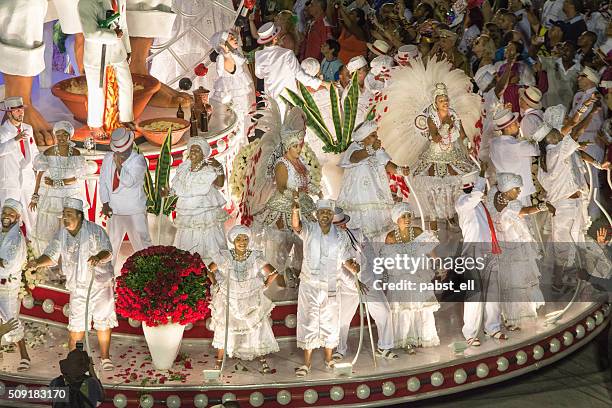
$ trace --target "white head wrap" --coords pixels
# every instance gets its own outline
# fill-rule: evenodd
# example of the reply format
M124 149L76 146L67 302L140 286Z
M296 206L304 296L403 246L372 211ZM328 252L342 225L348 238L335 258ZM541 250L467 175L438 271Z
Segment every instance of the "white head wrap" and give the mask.
M433 95L434 99L439 96L448 96L448 91L446 85L443 83L437 83L433 92Z
M522 177L519 175L511 173L497 173L497 183L499 191L504 193L509 191L514 188L518 187L522 187L523 185Z
M14 199L11 198L7 198L4 202L2 206L4 208L10 208L14 210L21 216L23 215L23 208L22 204L18 201Z
M376 76L380 74L385 70L389 70L393 66L394 62L393 57L386 55L382 55L374 58L370 63L370 73Z
M408 213L412 216L414 216L414 212L409 204L405 202L399 202L394 205L392 209L392 218L394 222L398 222L396 221L404 214Z
M352 58L346 66L350 74L352 74L361 68L366 67L368 64L366 60L363 56L357 56Z
M356 142L360 142L362 141L378 129L376 122L372 121L366 121L361 124L353 131L352 140Z
M485 90L493 81L494 80L494 76L488 71L483 69L479 71L477 75L474 78L476 84L481 92Z
M298 107L291 107L286 113L281 129L281 142L284 149L286 150L297 144L301 144L304 140L306 129L306 116L303 110Z
M207 140L202 137L197 136L199 137L193 137L189 140L187 148L188 153L192 146L199 146L203 154L204 158L204 159L208 159L210 157L211 153L212 152L209 144Z
M560 131L562 127L566 112L565 106L560 104L547 108L543 116L543 122L541 125L532 136L532 138L535 142L539 142L545 138L549 134L551 130L555 129Z
M213 49L218 52L221 52L221 45L225 43L229 37L229 32L227 31L221 31L213 34L210 39L210 44Z
M332 211L336 210L335 209L335 201L330 199L319 199L316 204L316 209L319 210L328 209Z
M305 59L301 62L301 67L304 72L309 75L313 77L316 77L319 73L320 69L320 65L319 61L314 58L310 57Z
M75 209L75 210L83 212L83 201L79 199L68 197L64 199L63 204L63 208L68 208Z
M587 66L585 66L580 73L579 76L582 75L584 76L596 85L599 84L600 80L600 76L598 72Z
M57 132L62 130L67 132L71 138L73 136L75 131L74 127L70 122L66 121L59 121L54 124L53 128L53 132L54 134Z
M249 237L250 239L252 233L250 228L246 226L242 225L234 225L236 226L232 227L228 233L228 240L233 243L235 239L238 235L245 235Z

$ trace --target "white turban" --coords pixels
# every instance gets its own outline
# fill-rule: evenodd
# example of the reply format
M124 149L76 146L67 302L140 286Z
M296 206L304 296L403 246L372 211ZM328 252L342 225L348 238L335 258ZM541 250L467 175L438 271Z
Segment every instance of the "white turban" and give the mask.
M199 146L203 154L204 158L205 159L209 158L211 154L211 149L209 144L207 140L200 136L196 136L198 137L194 137L190 138L187 148L187 153L191 148L193 146Z
M555 105L547 108L543 116L543 122L540 127L536 130L532 136L532 138L535 142L539 142L545 138L553 129L560 131L562 127L566 112L566 109L564 105Z
M316 204L316 209L319 210L328 209L332 211L336 210L335 209L335 204L334 200L328 199L319 199Z
M368 64L366 60L363 56L357 56L352 58L346 66L350 74L352 74L361 68L366 67Z
M412 216L414 216L414 213L411 207L408 203L404 202L400 202L396 204L395 204L392 209L392 218L394 222L397 222L400 217L405 214L408 213Z
M68 208L75 209L75 210L83 212L83 201L79 199L68 197L64 199L63 204L63 208Z
M320 69L320 65L319 61L314 58L310 57L305 59L301 62L301 67L304 72L309 75L313 77L316 77L319 73Z
M66 121L59 121L54 124L53 128L53 132L54 134L61 130L66 131L69 135L71 137L73 136L75 131L74 127L70 122Z
M234 242L235 238L239 235L245 235L250 238L251 238L251 230L249 227L242 225L234 225L236 226L232 227L228 233L228 239L230 242Z
M374 58L370 63L370 71L374 76L381 74L385 69L388 70L393 66L394 61L392 57L386 55L382 55Z
M356 142L360 142L362 141L378 129L376 122L372 121L365 121L357 127L354 131L352 135L352 140Z
M4 201L3 206L3 208L10 208L16 211L20 216L23 215L23 208L22 204L18 201L14 199L10 198L8 198Z
M519 175L511 173L497 173L497 183L499 191L504 193L509 191L514 188L518 187L522 187L523 185L522 177Z

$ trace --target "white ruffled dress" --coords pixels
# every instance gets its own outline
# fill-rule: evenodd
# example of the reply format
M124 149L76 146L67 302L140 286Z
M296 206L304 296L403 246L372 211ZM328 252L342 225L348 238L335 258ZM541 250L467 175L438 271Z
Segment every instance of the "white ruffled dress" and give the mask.
M351 218L348 224L349 229L359 229L370 239L378 238L392 229L394 224L391 215L391 210L394 204L389 185L389 179L385 169L386 164L391 160L390 156L382 149L377 150L375 154L357 163L351 163L350 158L353 153L362 149L363 145L354 141L343 154L338 165L344 169L342 184L338 196L337 204Z
M226 240L224 232L224 223L229 217L223 208L226 202L222 194L213 184L217 176L213 166L205 166L200 170L196 172L191 171L191 161L187 160L179 166L176 174L171 183L173 192L178 198L176 206L176 218L174 222L177 229L174 241L174 246L180 249L200 254L205 263L210 263L213 257L219 250L227 248Z
M271 312L275 305L264 293L264 282L265 276L262 270L266 262L261 251L253 250L244 261L238 261L234 259L233 250L221 250L214 260L218 268L217 275L218 285L210 303L211 315L211 328L214 332L213 347L220 349L224 348L227 296L227 279L230 278L229 299L229 323L227 349L228 356L248 360L280 351L272 330Z
M436 328L434 314L440 307L433 290L429 287L421 287L421 284L429 284L434 279L435 271L427 268L422 263L416 271L392 268L387 270L389 284L405 283L405 290L387 290L387 297L391 311L394 328L395 348L413 347L437 347L440 343ZM415 260L424 259L424 255L429 255L440 242L431 231L425 231L410 242L406 243L385 244L381 249L380 256L384 258L395 259L397 255L406 256ZM409 290L409 283L413 284L414 290Z
M37 207L37 219L32 238L37 255L41 255L61 225L61 221L64 199L68 197L81 199L84 203L88 203L84 196L83 187L81 180L84 176L86 171L86 163L83 156L52 156L41 153L35 157L33 165L35 172L44 172L39 189L39 201ZM45 183L45 177L57 180L76 178L76 182L70 185L60 186L50 186Z

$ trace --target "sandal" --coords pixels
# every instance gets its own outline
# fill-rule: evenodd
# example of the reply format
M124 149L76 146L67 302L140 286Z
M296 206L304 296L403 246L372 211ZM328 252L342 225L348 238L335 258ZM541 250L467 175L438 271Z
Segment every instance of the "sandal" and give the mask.
M224 360L220 359L217 359L216 358L215 363L214 369L216 370L220 370L222 365L222 361Z
M480 340L477 338L470 338L466 340L468 341L467 342L468 346L479 347L481 344Z
M104 371L113 371L115 367L114 366L114 365L110 359L101 359L101 361L102 367Z
M325 368L329 370L332 370L334 367L336 362L333 359L329 361L325 361Z
M334 352L332 355L332 359L335 361L339 361L343 360L344 356L344 355L338 352Z
M376 353L376 354L384 359L390 360L394 360L399 358L399 356L390 349L382 350L384 349L377 348Z
M260 362L262 366L261 373L264 374L270 374L272 371L269 366L266 360L265 359L261 359Z
M309 366L303 365L295 369L295 375L298 377L304 377L309 374L311 369Z
M500 331L496 331L495 333L491 334L486 333L487 335L488 336L497 340L508 340L508 338L504 333Z
M31 363L29 359L22 358L19 363L18 366L17 371L21 372L26 371L28 371L30 368Z
M514 325L507 325L506 328L507 330L512 331L519 331L522 329L518 326Z

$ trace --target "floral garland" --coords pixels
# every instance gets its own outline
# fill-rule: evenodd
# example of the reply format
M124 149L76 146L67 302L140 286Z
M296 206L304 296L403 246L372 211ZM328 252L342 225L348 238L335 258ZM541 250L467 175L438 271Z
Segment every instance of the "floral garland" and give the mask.
M121 275L117 280L116 292L117 296L116 305L116 311L121 316L146 323L149 326L157 326L172 322L184 325L205 319L210 313L208 306L210 295L210 285L207 275L207 268L198 253L193 254L170 246L153 246L135 253L127 259L122 268Z
M26 268L26 265L32 260L36 259L33 248L30 242L26 241L27 256L22 271L22 279L21 279L18 297L21 299L32 293L30 292L42 283L47 282L47 268L40 268L36 270Z
M322 176L322 169L319 161L314 152L306 142L304 145L301 153L301 157L305 164L308 168L311 182L313 184L320 189L320 187Z
M251 160L252 156L259 146L261 139L257 139L241 148L235 157L232 164L232 170L229 181L231 194L238 200L240 200L246 184L246 175L247 167Z

